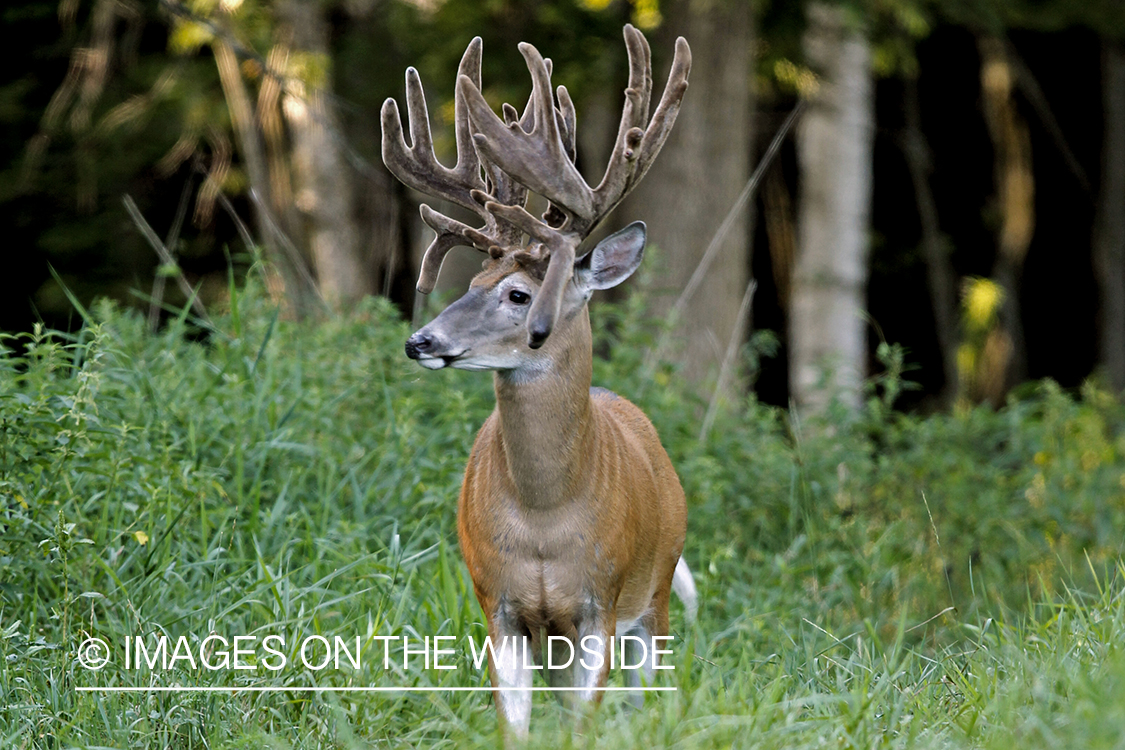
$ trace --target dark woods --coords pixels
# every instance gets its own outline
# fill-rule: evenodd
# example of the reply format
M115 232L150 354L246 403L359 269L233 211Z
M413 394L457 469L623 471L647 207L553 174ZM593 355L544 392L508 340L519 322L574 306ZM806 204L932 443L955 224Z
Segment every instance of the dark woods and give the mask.
M230 268L242 275L258 253L274 268L274 290L297 316L348 308L365 294L388 296L407 317L423 314L412 285L428 235L418 216L418 201L387 174L380 156L379 107L387 96L403 101L402 69L420 61L439 157L450 164L453 70L469 37L485 37L484 92L492 105L526 100L527 77L515 43L529 40L554 59L553 79L574 93L579 120L578 167L589 177L605 168L626 71L620 27L631 20L663 51L682 33L699 52L678 130L644 188L610 219L613 228L638 218L649 222L654 252L645 293L657 315L670 310L776 131L801 96L811 105L771 166L672 330L685 344L668 352L708 394L730 341L752 341L746 376L727 380L772 404L810 403L799 374L813 361L866 377L884 369L880 343L901 344L917 390L904 392L898 407L931 409L1003 398L1026 381L1050 377L1069 389L1095 374L1118 392L1125 384L1125 68L1113 6L1002 2L826 4L695 3L685 0L532 2L223 0L208 1L11 0L0 11L5 48L20 52L0 73L0 213L10 267L0 306L0 330L27 330L37 319L56 329L79 325L59 279L82 300L106 294L146 311L153 326L196 294L208 305L224 304ZM824 143L839 169L815 163L812 122L861 122L854 144L845 129ZM454 252L443 271L439 293L458 288L480 261L468 250ZM857 350L849 352L831 343L852 335L815 322L817 314L830 321L856 318ZM163 261L122 203L130 195L168 254ZM828 195L856 195L855 206L838 216L815 204L818 185ZM818 227L833 227L823 277L811 261ZM830 299L846 277L839 307L806 317L803 300ZM758 286L746 315L737 315L750 280ZM669 62L655 54L658 92Z

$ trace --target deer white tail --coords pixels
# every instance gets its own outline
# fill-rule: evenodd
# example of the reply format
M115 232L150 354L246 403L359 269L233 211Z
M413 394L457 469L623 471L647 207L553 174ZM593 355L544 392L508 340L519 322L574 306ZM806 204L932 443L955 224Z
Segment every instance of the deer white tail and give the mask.
M688 624L695 623L698 605L698 595L691 571L682 556L676 566L672 583L672 588L683 604L685 609L685 618Z

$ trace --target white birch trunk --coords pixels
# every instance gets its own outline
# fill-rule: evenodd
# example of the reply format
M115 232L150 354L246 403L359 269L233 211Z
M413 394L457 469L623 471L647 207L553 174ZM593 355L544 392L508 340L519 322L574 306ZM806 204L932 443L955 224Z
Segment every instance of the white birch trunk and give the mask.
M807 57L820 77L820 88L803 116L798 133L800 184L797 257L793 274L789 332L791 393L802 412L821 412L835 396L854 408L860 405L867 353L864 312L868 265L868 233L871 197L874 120L869 46L864 36L848 25L841 8L816 3L809 7L805 44Z

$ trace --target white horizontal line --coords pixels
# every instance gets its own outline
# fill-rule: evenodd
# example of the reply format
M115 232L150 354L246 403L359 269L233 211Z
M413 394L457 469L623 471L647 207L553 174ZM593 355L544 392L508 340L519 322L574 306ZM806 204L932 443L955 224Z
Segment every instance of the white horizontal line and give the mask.
M495 690L505 691L542 692L572 692L588 690L598 692L676 692L678 687L630 687L612 686L587 688L583 687L518 687L508 686L496 688L483 686L459 686L443 687L433 686L411 687L365 686L345 687L293 686L247 686L241 687L203 686L151 686L147 687L113 686L102 687L90 686L80 686L75 689L80 692L130 693L187 692L225 692L229 693L250 692L262 693L281 692L491 692Z

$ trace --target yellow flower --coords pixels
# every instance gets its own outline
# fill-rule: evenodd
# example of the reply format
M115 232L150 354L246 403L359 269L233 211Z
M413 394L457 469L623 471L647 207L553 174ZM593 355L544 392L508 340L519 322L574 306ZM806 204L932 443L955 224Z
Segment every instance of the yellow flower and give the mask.
M149 540L149 536L143 531L138 530L133 533L134 537L139 544L143 546L147 544Z
M1003 300L1004 293L1002 288L996 283L988 279L979 278L968 281L964 303L968 320L972 326L979 329L987 327L992 317L998 309Z

